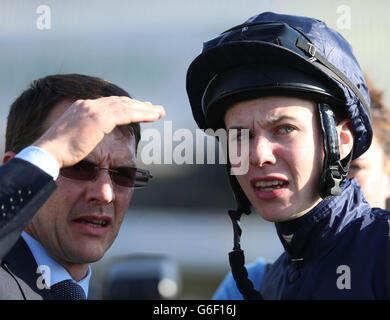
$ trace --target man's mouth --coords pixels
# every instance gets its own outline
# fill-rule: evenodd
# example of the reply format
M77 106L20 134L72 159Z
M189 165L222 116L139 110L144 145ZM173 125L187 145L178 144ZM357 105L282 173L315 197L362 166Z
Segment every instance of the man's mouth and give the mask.
M279 189L287 185L288 183L287 181L281 180L257 180L252 183L253 186L258 189L265 192L270 191L272 191L276 189Z
M282 197L287 190L289 183L287 178L276 176L265 176L263 177L258 177L251 180L250 182L253 188L255 196L262 200L273 200L277 198Z
M110 221L108 218L98 218L100 219L94 218L83 217L74 220L75 222L84 224L97 228L103 228L109 225Z

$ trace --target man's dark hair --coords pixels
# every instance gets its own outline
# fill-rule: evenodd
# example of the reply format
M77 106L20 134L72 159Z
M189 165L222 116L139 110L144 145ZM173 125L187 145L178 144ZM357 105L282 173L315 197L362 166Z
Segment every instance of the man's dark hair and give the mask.
M80 99L96 99L101 97L116 96L130 96L125 90L105 80L95 77L77 74L60 74L56 75L50 75L32 82L29 88L22 93L12 104L8 115L6 132L5 151L12 151L17 153L37 140L45 131L45 121L50 113L57 104L63 101L68 101L73 102ZM140 127L139 123L132 123L127 126L131 134L135 137L136 148L140 139Z

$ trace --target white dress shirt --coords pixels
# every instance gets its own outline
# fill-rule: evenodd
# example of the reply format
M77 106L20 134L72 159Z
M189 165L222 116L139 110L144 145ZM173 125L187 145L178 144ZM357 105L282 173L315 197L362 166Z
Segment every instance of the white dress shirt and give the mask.
M53 177L54 180L56 180L59 174L59 165L56 159L51 155L45 151L37 147L33 146L29 146L19 152L15 157L29 162L38 167Z

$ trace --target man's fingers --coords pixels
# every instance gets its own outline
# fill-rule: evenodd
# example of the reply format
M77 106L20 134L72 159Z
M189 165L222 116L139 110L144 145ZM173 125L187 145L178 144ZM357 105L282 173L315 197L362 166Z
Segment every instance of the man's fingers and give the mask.
M165 109L160 105L155 105L148 101L147 102L143 102L133 99L126 97L121 97L121 101L127 105L131 108L147 110L150 110L158 113L162 115L160 116L164 116L165 114Z
M108 97L104 97L93 100L79 100L74 103L86 108L95 115L95 119L99 119L106 124L110 123L114 126L119 125L123 125L135 122L153 122L165 116L165 109L160 105L154 105L150 102L143 102L124 96L112 96ZM106 133L107 128L105 124L104 128Z
M152 105L148 106L141 102L134 104L128 106L129 109L143 111L147 112L151 112L158 113L162 118L165 114L165 110L163 106L157 105Z
M161 118L162 114L161 113L150 110L126 109L128 110L125 110L125 116L120 116L117 120L117 125L122 125L130 123L143 122L153 122Z
M133 99L126 97L120 97L121 104L125 107L124 111L127 116L127 120L121 118L121 124L127 123L125 121L134 122L150 122L155 121L165 116L165 110L163 106L159 105L154 105L150 102L143 102Z

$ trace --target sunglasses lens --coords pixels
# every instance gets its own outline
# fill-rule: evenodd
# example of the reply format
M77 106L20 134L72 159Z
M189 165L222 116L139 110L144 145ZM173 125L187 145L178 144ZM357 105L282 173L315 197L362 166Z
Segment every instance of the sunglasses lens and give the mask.
M67 178L78 180L91 180L95 178L96 177L97 169L96 165L86 161L80 161L80 162L76 164L73 166L60 169L60 171L61 175Z
M114 183L120 186L134 188L138 188L143 187L148 183L150 176L149 171L145 170L138 169L134 167L121 167L117 168L108 170L112 179ZM80 162L70 167L60 169L60 174L65 177L70 179L79 180L93 180L96 178L99 168L94 164L87 161L80 161Z
M150 175L148 171L135 168L131 167L123 167L119 168L116 168L114 173L113 171L112 176L113 182L121 186L138 188L143 187L148 183L149 177Z
M126 187L134 187L134 185L136 174L136 168L128 167L123 167L119 168L116 168L115 171L111 175L114 182L118 185Z

